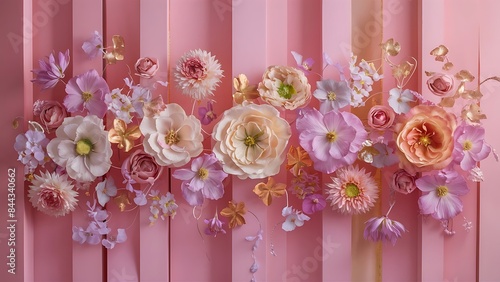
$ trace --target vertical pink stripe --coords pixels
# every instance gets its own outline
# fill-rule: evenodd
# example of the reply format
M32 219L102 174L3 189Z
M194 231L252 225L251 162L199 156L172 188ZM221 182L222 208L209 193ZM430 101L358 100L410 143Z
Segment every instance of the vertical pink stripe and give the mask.
M418 281L442 281L444 273L444 240L442 230L440 223L431 218L426 218L422 217L419 222L419 260ZM419 22L420 30L419 35L421 40L418 59L421 67L418 73L420 83L419 92L421 93L426 87L424 70L429 69L433 66L433 58L427 54L435 47L442 43L445 34L444 27L445 4L441 1L431 3L428 1L421 1L419 11ZM426 99L434 99L430 95L426 95Z
M484 174L485 181L480 184L480 193L479 222L473 226L479 229L478 272L478 281L500 281L500 271L498 265L500 258L500 244L498 244L498 238L500 238L500 226L498 223L498 205L497 201L500 197L500 191L498 188L498 162L491 156L480 163ZM499 1L487 0L481 2L480 5L480 79L484 79L491 76L498 76L500 72L498 68L498 47L500 44L500 35L497 30L500 28L500 19L497 15L500 5ZM487 82L481 86L481 91L484 95L481 105L482 111L489 117L482 122L486 130L486 141L494 148L498 150L500 147L500 134L498 134L498 123L499 117L498 106L500 103L500 83L494 81Z
M91 0L87 1L76 1L73 3L72 12L73 17L71 22L72 30L72 70L74 75L78 75L85 72L90 69L95 69L102 74L102 60L97 59L93 60L88 59L88 58L81 48L83 42L91 37L94 31L99 31L102 35L103 25L102 18L103 20L102 0ZM72 280L84 282L87 281L99 281L102 279L103 271L102 249L101 245L94 246L86 245L81 245L72 241ZM92 197L85 196L83 192L79 194L79 208L72 213L72 224L67 227L71 230L72 226L77 226L86 229L89 223L88 220L86 202L88 201L93 202ZM70 236L69 232L66 236Z
M323 212L322 220L323 228L321 240L322 240L323 276L323 280L336 281L351 281L351 222L351 216L346 216L330 210L332 208L327 206ZM323 0L322 19L322 38L323 52L327 53L331 58L333 62L339 62L343 65L346 65L350 57L351 29L351 0L340 1L332 0ZM338 72L333 67L329 67L323 74L325 77L338 79ZM331 182L331 178L324 174L323 179L324 183ZM321 60L315 63L322 67L323 62Z

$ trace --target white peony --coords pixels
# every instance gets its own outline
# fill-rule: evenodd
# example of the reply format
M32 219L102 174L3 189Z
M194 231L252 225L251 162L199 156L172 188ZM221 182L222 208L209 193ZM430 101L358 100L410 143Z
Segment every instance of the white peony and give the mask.
M257 179L275 175L279 172L280 167L285 157L283 153L291 135L291 128L287 121L281 118L277 109L269 105L248 104L244 106L240 105L236 106L225 111L220 121L215 125L212 136L216 143L213 149L216 156L223 164L223 169L226 173L238 176L241 180L247 178Z
M79 182L89 182L107 173L110 169L112 152L111 145L108 139L108 132L104 130L103 120L94 115L90 115L85 117L79 116L65 118L62 124L56 131L56 138L50 141L47 147L47 151L50 158L58 165L64 167L69 177Z
M189 162L191 158L199 155L203 149L203 137L201 133L201 123L194 115L187 116L182 107L177 104L173 103L166 105L165 109L156 116L152 117L144 117L140 125L140 129L144 137L143 145L145 152L153 156L158 164L162 166L170 166L179 167Z

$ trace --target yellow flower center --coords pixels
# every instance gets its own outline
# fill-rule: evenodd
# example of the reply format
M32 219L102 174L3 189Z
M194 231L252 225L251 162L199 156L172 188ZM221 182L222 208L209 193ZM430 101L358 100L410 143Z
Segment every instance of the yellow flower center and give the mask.
M293 85L282 83L279 87L277 91L280 97L287 99L289 99L293 96L292 95L296 94L296 90L294 89Z
M93 146L92 142L88 139L80 139L76 144L76 148L75 148L78 155L84 156L89 155L93 148Z
M247 136L244 141L244 143L247 147L252 146L254 146L256 143L256 139L252 136Z
M468 150L472 149L472 142L470 140L466 140L468 141L465 141L463 145L463 149L464 151L468 151Z
M352 198L357 197L360 193L360 191L357 185L353 183L347 183L345 189L345 193L347 197Z
M336 99L336 93L333 91L328 91L327 94L327 99L330 101L335 101Z
M92 93L88 92L83 92L82 95L82 99L85 101L83 102L88 102L92 97Z
M165 137L165 143L169 145L177 144L180 140L178 135L177 134L174 130L170 130Z
M328 132L326 135L326 139L331 143L334 142L337 138L337 136L335 132L333 130L332 132Z
M207 169L203 168L200 168L198 172L198 176L201 180L205 180L207 179L209 174Z
M436 190L436 192L438 197L443 197L447 195L448 193L448 188L445 186L438 186Z
M426 147L432 143L430 138L428 136L424 135L425 136L421 136L419 140L420 142L420 144L424 145Z

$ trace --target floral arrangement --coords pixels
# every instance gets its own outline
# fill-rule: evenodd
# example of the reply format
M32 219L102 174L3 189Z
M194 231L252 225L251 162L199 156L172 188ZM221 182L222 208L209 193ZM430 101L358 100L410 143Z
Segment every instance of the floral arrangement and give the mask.
M469 71L461 70L452 75L453 66L446 47L441 45L429 53L443 63L442 70L427 73L428 91L442 98L437 104L427 100L420 94L405 87L416 68L416 59L396 64L391 59L400 52L400 45L391 39L381 44L383 60L391 67L396 86L387 93L388 99L370 106L365 102L382 93L373 93L373 85L384 78L374 64L352 55L346 67L335 63L324 53L323 68L332 67L338 69L339 79L321 77L313 88L307 77L313 74L313 61L293 51L297 66L269 66L263 73L262 80L253 86L243 73L234 78L234 106L219 114L214 112L212 99L224 73L215 56L205 50L191 50L181 57L173 69L174 82L184 95L194 100L191 114L176 103L164 103L161 96L153 97L153 90L168 83L154 80L160 65L154 57L139 58L134 67L135 76L153 81L146 86L134 83L132 76L124 78L124 88L112 88L97 70L90 70L66 80L65 72L70 60L69 51L52 54L35 69L33 82L43 89L52 88L60 82L64 83L66 95L63 101L38 100L33 105L34 119L25 133L18 135L14 146L25 169L26 178L29 183L28 199L37 210L56 217L68 215L77 208L79 193L93 194L94 202L86 202L89 226L73 226L73 240L79 243L99 244L109 249L127 240L125 228L109 229L110 214L106 206L115 203L124 212L131 206L149 208L151 224L175 216L179 198L168 192L162 196L154 183L171 167L173 177L181 181L182 199L195 208L208 201L221 199L224 194L224 181L229 176L262 180L252 190L268 207L275 197L287 196L287 203L282 211L284 231L294 231L328 206L333 210L347 215L366 213L375 205L381 190L404 194L422 192L418 202L420 213L442 221L445 233L454 234L448 223L464 209L460 198L470 190L469 183L483 180L478 163L493 151L486 142L481 120L486 118L479 108L481 89L469 89L467 85L475 79ZM215 236L247 223L245 202L229 202L223 210L204 220L206 236ZM388 218L396 197L392 198L387 214L367 220L364 235L366 239L394 243L407 231L402 222ZM110 64L123 60L124 40L119 36L113 36L113 47L103 48L102 37L96 32L81 48L91 58L102 57ZM371 172L382 167L391 173L389 184L383 187ZM289 172L291 182L278 184L273 177L284 168ZM361 117L348 110L357 107L369 107L367 117ZM122 150L126 157L121 163L113 163L113 153ZM303 202L301 207L289 206L288 196L295 196ZM257 235L247 237L247 241L255 241L253 252L262 238L262 228ZM114 179L109 174L111 169L120 170L122 179ZM298 146L290 145L294 126L297 133ZM213 139L213 147L204 148L203 141L208 136ZM330 175L330 181L322 184L319 173ZM284 117L287 111L296 114L291 122ZM204 126L216 122L211 132L205 132ZM500 78L492 77L481 82L496 80ZM257 272L257 263L250 271Z

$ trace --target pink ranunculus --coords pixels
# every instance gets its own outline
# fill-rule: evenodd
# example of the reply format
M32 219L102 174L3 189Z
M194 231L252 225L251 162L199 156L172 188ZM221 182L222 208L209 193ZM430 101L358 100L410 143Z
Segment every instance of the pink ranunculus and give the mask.
M456 127L456 120L455 116L447 112L439 106L420 105L411 109L409 119L404 123L398 125L396 143L400 154L401 167L411 173L442 169L448 165L452 160L452 154L454 146L454 140L453 133Z
M62 123L64 119L68 116L68 114L64 106L62 106L59 102L55 101L44 101L41 106L38 113L41 123L49 130L58 128Z
M431 92L436 95L439 96L445 96L449 94L453 89L454 83L453 77L450 76L445 74L437 73L436 73L427 80L427 85Z
M144 57L138 59L135 65L135 69L136 75L137 75L144 78L151 78L155 75L159 68L159 63L157 59L148 57Z
M146 183L153 184L156 180L161 175L163 168L155 161L154 157L140 149L135 151L126 159L122 165L122 173L126 179L130 179L138 183Z
M409 194L415 190L417 188L415 182L415 176L412 175L406 171L402 169L399 169L393 174L392 179L390 183L392 189L400 193L405 194Z
M376 105L371 108L368 114L368 125L372 128L378 130L383 130L387 129L393 125L395 119L395 115L394 111L390 108L386 106L380 105Z

